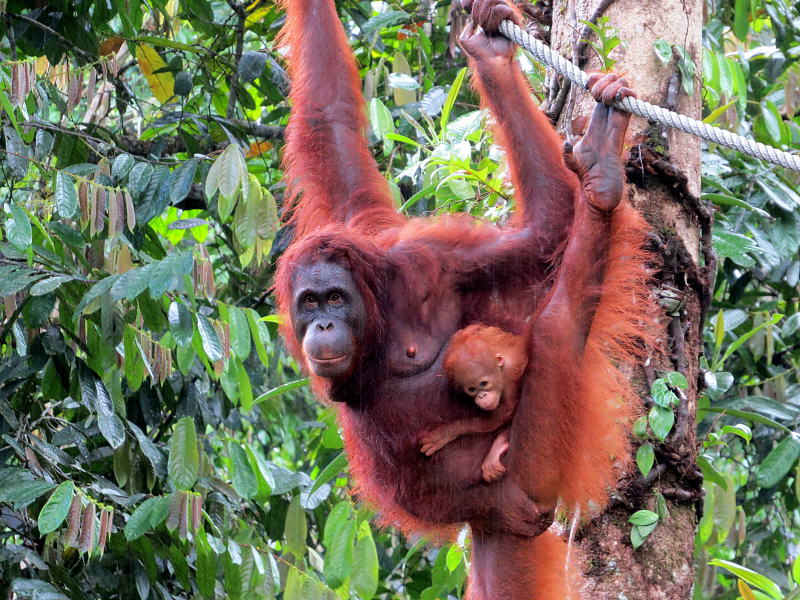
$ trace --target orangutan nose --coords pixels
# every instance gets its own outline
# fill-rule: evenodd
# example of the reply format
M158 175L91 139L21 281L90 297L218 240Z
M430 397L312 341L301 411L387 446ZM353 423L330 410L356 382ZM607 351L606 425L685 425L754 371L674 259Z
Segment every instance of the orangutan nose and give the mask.
M333 329L334 325L333 321L329 321L322 323L318 322L317 324L317 328L322 331L328 331Z

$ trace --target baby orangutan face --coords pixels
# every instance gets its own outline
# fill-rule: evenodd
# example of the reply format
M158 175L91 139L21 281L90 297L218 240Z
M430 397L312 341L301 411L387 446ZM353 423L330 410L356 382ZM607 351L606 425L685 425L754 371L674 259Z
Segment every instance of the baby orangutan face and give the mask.
M504 361L502 354L496 354L496 362L489 364L474 363L464 370L468 375L462 371L458 383L466 394L474 399L477 406L484 410L489 411L495 410L499 405L503 391L503 377L502 368Z

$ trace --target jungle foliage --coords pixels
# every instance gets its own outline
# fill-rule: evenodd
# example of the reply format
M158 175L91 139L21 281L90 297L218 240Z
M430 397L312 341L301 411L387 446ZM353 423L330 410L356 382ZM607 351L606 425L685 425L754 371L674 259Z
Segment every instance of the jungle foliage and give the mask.
M333 413L313 400L303 377L280 343L269 289L275 261L291 235L278 220L284 189L279 163L289 86L275 41L283 12L270 0L0 1L0 299L0 580L20 598L331 598L434 600L463 592L469 549L468 537L439 548L370 527L371 513L348 495L347 465ZM800 598L797 534L800 530L800 424L799 176L715 146L703 152L703 200L716 207L713 240L720 264L706 331L705 385L698 426L706 494L697 534L698 599ZM337 2L361 68L370 119L372 148L395 194L398 209L413 215L460 210L501 222L513 206L502 159L466 79L465 62L448 33L449 2L401 0L362 2ZM800 8L787 0L708 0L701 84L681 93L703 93L705 120L786 149L800 150ZM658 446L670 433L686 382L679 373L660 373L652 391L652 411L636 430L645 442L636 459L643 474L652 469ZM655 528L671 526L659 501L631 517L632 543L641 547ZM698 69L680 48L656 43L652 55L691 76ZM592 45L608 65L620 44L601 22ZM523 59L534 89L541 88L544 72ZM667 302L667 311L680 311L680 297Z

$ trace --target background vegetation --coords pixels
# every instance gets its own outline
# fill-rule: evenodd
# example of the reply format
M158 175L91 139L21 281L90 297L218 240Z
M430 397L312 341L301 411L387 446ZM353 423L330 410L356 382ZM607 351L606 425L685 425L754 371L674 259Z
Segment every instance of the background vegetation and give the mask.
M465 537L437 549L369 526L370 513L349 498L346 463L332 413L315 402L279 341L269 288L275 260L290 238L277 219L283 191L279 162L288 84L274 40L283 16L272 1L150 0L146 2L0 0L0 220L0 436L0 582L19 598L334 598L435 599L461 594L470 544ZM705 385L698 426L706 495L697 533L698 599L799 598L800 442L793 432L800 421L800 306L798 302L800 230L800 177L717 147L704 149L704 199L716 208L714 240L720 263L706 337ZM399 210L413 214L463 210L501 222L511 207L503 162L465 78L465 64L447 30L450 2L417 1L361 2L337 2L360 64L369 108L373 150L396 195ZM706 120L781 147L800 149L800 8L787 0L708 0L702 88L682 91L703 94ZM682 382L668 375L652 391L661 419L651 419L651 449L666 437ZM632 540L643 545L653 527L670 527L668 514L633 522ZM617 43L605 22L592 45L611 63ZM533 87L539 90L544 72L524 60ZM641 471L650 471L655 453L645 449L638 458ZM668 46L655 45L652 60L671 60ZM693 68L678 50L679 69ZM547 3L532 12L547 19ZM679 297L665 309L679 310Z

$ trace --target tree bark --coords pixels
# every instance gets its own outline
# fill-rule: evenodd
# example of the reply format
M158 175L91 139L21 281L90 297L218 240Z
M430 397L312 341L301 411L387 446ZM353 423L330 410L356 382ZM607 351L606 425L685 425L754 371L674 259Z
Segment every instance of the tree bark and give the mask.
M577 534L575 552L586 579L583 597L595 600L689 600L694 577L693 542L702 485L696 466L695 414L697 393L703 379L698 360L702 351L702 328L716 266L710 243L711 212L700 201L700 143L697 138L671 130L666 132L635 116L628 131L633 145L627 170L629 197L653 227L653 247L657 261L653 292L676 296L680 306L664 313L663 347L652 350L651 364L630 374L641 383L642 415L649 411L648 384L665 372L678 371L685 375L690 385L676 413L676 425L664 445L651 440L656 449L656 465L649 478L643 478L633 462L608 510L586 523ZM551 44L560 54L573 59L573 47L579 43L582 20L589 19L600 6L623 43L609 55L617 60L614 70L625 75L639 98L674 109L693 118L701 118L701 34L703 23L703 0L666 0L656 5L638 0L554 0ZM588 114L594 102L583 90L572 89L558 101L559 86L550 84L549 107L556 109L560 131L580 130L580 117ZM654 42L659 38L686 48L696 64L692 97L681 90L675 62L664 66L655 55ZM669 515L635 551L630 541L630 515L640 509L655 510L657 491L666 497ZM589 46L583 68L589 72L603 69L597 53Z

